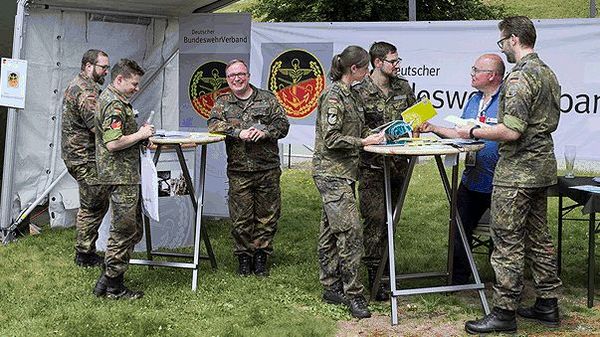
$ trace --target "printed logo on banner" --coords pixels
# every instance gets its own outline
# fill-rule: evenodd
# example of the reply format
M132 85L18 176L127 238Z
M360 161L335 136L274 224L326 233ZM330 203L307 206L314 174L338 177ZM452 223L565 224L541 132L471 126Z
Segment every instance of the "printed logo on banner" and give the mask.
M285 109L289 117L301 119L307 117L317 107L318 99L325 86L325 80L323 67L317 58L312 54L305 50L297 49L291 49L280 54L271 62L267 83L268 89L276 95L279 101Z
M226 63L219 61L209 61L199 66L193 74L190 81L188 90L189 94L189 98L195 111L201 116L208 120L211 110L215 103L217 97L223 93L230 91L226 81L225 71Z

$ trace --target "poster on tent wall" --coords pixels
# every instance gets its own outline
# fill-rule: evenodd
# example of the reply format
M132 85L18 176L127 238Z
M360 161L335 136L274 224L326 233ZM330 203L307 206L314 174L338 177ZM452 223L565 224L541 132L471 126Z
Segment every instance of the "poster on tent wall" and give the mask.
M180 49L179 62L179 125L182 129L198 131L206 129L206 122L216 99L220 94L229 90L227 84L225 74L225 66L230 59L242 59L248 62L250 55L250 38L251 18L249 13L242 14L197 14L180 18L179 31L179 45Z
M220 94L229 90L226 82L225 69L227 62L233 59L241 59L249 63L250 55L250 43L251 17L249 13L240 14L195 14L179 19L179 129L185 131L207 131L206 123L216 99ZM206 183L204 203L204 214L209 216L228 217L227 197L228 183L226 171L226 156L224 143L208 144L206 174ZM195 161L195 172L200 172L199 161Z
M446 126L454 126L444 121L445 116L452 115L459 116L467 101L474 90L471 86L470 70L476 58L485 53L497 53L507 62L495 43L500 37L497 27L498 21L455 21L450 22L295 23L254 23L252 27L252 40L251 69L262 71L262 87L282 93L277 97L288 97L295 92L300 95L287 100L290 106L303 101L310 105L310 95L302 86L317 82L306 79L310 76L315 77L310 64L302 60L318 59L326 75L333 55L339 53L348 45L358 45L368 50L374 41L386 41L396 45L401 59L400 72L410 83L418 98L426 97L430 99L439 114L431 122ZM577 157L584 160L600 160L600 153L597 149L597 139L600 132L600 62L597 56L600 52L600 19L567 19L563 20L535 20L537 39L535 49L541 57L556 73L562 88L560 124L557 131L553 133L557 158L562 158L565 144L577 145ZM283 141L312 146L314 139L314 124L307 123L310 119L290 118L291 126L289 136ZM292 50L305 50L312 56L287 57L286 53ZM277 69L278 81L270 80ZM506 63L507 71L514 65ZM278 58L283 58L279 66Z
M27 76L27 61L17 59L1 58L0 75L0 106L4 106L22 109L26 108L25 107L26 82Z

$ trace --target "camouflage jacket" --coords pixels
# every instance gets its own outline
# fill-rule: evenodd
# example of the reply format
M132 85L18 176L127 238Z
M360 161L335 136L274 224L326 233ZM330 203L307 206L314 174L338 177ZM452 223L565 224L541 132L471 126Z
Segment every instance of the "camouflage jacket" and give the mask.
M209 132L223 134L227 136L225 141L227 154L228 170L233 171L244 171L248 172L272 169L280 166L278 140L286 136L289 130L289 123L285 111L275 96L271 92L251 86L254 92L248 100L239 100L233 93L229 92L218 97L207 122ZM266 137L256 142L248 142L241 140L239 136L241 131L254 126L266 132Z
M503 142L499 143L499 159L495 172L493 185L532 188L549 186L556 183L556 164L553 141L551 134L557 128L560 115L560 86L554 73L534 52L525 56L520 60L506 77L500 95L498 122L513 130L517 131L521 134L520 138L514 141Z
M365 106L365 123L368 128L373 129L393 120L402 120L401 113L416 102L415 96L411 87L406 79L394 77L390 79L390 84L391 90L387 97L375 84L370 77L366 77L363 81L354 87L359 94L363 101ZM378 154L362 151L360 153L360 167L367 168L383 168L383 156ZM394 156L394 159L402 159L398 156ZM401 160L405 161L405 158Z
M78 165L95 161L95 145L93 127L94 129L94 116L97 109L97 100L100 93L100 86L82 72L70 82L65 91L63 102L62 125L62 157L66 165Z
M328 176L348 179L356 181L358 176L359 152L362 147L361 139L369 135L369 129L365 126L364 106L358 94L347 85L340 81L336 81L322 93L319 99L316 126L315 150L313 156L313 175L318 176Z
M134 114L133 109L127 98L122 95L110 84L101 94L99 100L99 111L96 115L95 123L96 127L96 161L99 178L102 184L120 185L123 184L140 184L140 163L139 146L135 145L129 147L118 151L110 152L105 144L116 140L125 135L129 135L135 133L138 129Z

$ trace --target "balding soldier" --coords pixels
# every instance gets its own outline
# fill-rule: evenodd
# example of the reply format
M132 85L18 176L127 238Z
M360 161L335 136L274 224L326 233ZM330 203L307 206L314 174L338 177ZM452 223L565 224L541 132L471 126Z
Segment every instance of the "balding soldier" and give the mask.
M515 315L523 286L523 271L526 257L531 263L531 268L537 299L532 307L519 309L517 314L550 326L559 326L559 314L557 300L558 292L562 284L557 274L556 256L547 224L547 187L556 183L556 164L551 133L557 129L560 113L560 87L554 72L543 62L533 50L536 39L535 27L528 17L518 16L504 19L498 25L501 37L498 44L510 63L517 63L506 78L500 94L498 125L486 128L466 127L456 129L463 138L481 138L499 141L499 159L494 176L491 213L491 233L494 244L491 262L496 278L494 288L494 307L491 313L480 320L466 322L465 331L474 334L517 331Z
M98 184L95 156L94 116L97 110L97 101L100 94L100 87L103 83L109 67L109 59L107 54L101 50L91 49L84 53L81 63L81 71L69 84L65 91L63 102L62 125L62 157L69 172L79 184L80 207L77 216L76 225L77 235L75 249L75 263L80 266L85 267L97 266L102 264L104 259L96 253L96 242L98 238L98 231L109 204L107 186Z
M253 273L258 276L268 276L267 259L273 252L273 241L281 211L280 179L281 175L278 140L288 135L289 125L285 111L273 94L255 87L249 83L250 76L246 62L237 59L229 62L225 69L227 82L231 91L218 98L207 122L209 131L226 135L227 171L229 182L229 212L233 224L232 235L235 242L234 254L238 257L239 263L238 273L242 276L247 276Z

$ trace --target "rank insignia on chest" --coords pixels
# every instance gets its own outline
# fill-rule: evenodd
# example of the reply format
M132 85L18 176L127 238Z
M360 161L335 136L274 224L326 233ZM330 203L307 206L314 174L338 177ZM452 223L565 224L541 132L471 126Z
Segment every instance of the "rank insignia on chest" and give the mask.
M110 128L113 129L121 129L122 127L122 121L120 117L118 116L113 116L111 117Z

